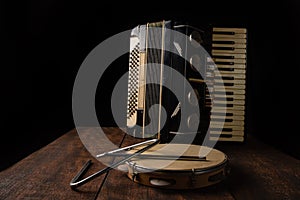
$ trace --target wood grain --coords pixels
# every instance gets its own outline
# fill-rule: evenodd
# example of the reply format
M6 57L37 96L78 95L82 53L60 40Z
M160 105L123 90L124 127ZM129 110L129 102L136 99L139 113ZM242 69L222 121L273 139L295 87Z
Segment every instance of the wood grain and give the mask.
M102 175L79 187L77 191L73 191L69 186L71 180L87 160L92 159L93 164L86 175L87 176L105 167L100 161L95 159L89 151L96 152L97 149L90 149L92 146L87 149L82 142L75 130L72 130L48 145L27 157L4 171L0 172L0 199L6 200L25 199L97 199L166 199L268 199L288 199L292 200L296 199L300 199L300 161L272 147L261 142L255 138L249 135L245 143L223 143L219 142L215 148L219 149L228 156L231 171L226 180L218 184L204 188L192 190L170 190L148 187L135 183L128 178L126 172L115 169L110 170L106 176ZM122 146L126 146L142 141L127 135L123 141L125 134L122 129L110 127L102 128L108 139L112 141L115 145L122 144ZM95 131L93 127L85 129L90 133Z
M1 182L0 187L0 199L61 199L59 200L66 199L93 199L95 198L105 176L98 177L82 186L77 189L79 191L74 191L68 186L71 180L81 168L87 160L92 160L93 164L84 177L92 174L107 166L102 164L92 156L88 150L94 151L90 147L86 148L82 143L75 129L74 129L50 144L29 156L13 166L0 173L0 178ZM103 128L108 138L114 138L115 143L121 142L123 135L120 135L120 129L113 128ZM92 132L97 128L88 128L85 130Z
M87 159L92 159L95 163L90 170L92 171L101 166L90 156L87 150L83 147L75 130L73 130L64 135L52 143L29 156L1 173L0 176L1 183L0 188L0 199L79 199L93 199L95 196L101 183L101 179L96 180L82 187L80 192L76 192L70 189L69 184L71 177L75 175Z
M240 145L231 143L227 145L222 143L218 148L228 155L231 167L231 174L228 179L229 190L236 199L300 199L300 160L294 158L270 146L259 141L250 134L246 143Z

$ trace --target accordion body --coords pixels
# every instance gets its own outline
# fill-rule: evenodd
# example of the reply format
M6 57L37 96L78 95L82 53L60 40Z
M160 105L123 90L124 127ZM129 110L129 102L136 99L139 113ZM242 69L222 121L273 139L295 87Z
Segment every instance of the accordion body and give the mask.
M245 75L237 74L233 62L240 58L245 60L245 56L239 54L239 58L234 58L235 52L228 52L235 48L230 46L231 32L227 34L225 29L219 29L218 36L214 36L214 29L209 27L200 29L187 24L171 21L163 21L137 26L131 30L130 47L128 85L127 116L127 133L137 138L159 138L163 144L176 139L176 143L186 143L201 144L208 133L211 140L217 139L222 141L222 135L226 142L230 137L234 138L236 133L241 139L235 141L242 141L244 137L243 127L234 127L244 125L244 89ZM244 70L246 63L238 64L238 68ZM239 102L233 102L237 97ZM221 67L218 71L218 63ZM241 118L234 116L239 114ZM228 84L231 79L233 83ZM241 77L241 81L236 80ZM236 83L241 85L231 85Z

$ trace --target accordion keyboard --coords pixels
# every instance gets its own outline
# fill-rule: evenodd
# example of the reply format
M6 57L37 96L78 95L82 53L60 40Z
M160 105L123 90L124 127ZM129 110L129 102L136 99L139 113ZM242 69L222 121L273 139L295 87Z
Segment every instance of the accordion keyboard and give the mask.
M211 112L211 120L210 139L212 140L227 141L244 141L245 137L244 129L245 125L245 106L246 84L246 76L247 34L247 30L244 28L213 28L212 41L212 57L218 69L218 73L215 73L212 98L213 108ZM224 117L225 112L225 122L220 122L220 118ZM223 89L225 89L225 93L219 92Z

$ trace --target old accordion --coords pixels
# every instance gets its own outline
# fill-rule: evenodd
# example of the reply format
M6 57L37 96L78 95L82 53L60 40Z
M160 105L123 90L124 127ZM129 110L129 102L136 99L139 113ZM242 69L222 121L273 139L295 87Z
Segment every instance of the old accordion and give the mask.
M130 40L130 50L128 84L127 117L127 132L133 136L140 138L159 137L161 141L166 143L176 138L178 142L190 142L188 138L192 138L193 144L200 144L207 138L212 141L244 141L246 135L244 130L245 126L246 64L246 46L247 32L245 28L219 28L211 26L199 28L173 21L161 21L137 26L132 29Z

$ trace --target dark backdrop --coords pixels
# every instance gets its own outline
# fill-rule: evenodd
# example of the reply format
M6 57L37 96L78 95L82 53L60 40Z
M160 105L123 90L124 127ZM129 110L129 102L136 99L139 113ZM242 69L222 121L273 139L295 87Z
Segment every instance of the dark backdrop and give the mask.
M10 1L1 1L1 16L0 21L2 58L1 69L1 107L2 111L0 153L1 157L0 168L4 169L25 156L47 144L74 127L72 116L72 87L78 70L82 62L89 52L102 41L115 34L132 28L139 24L165 19L184 20L196 26L209 23L224 26L247 27L249 32L248 39L247 96L247 130L249 134L255 134L264 141L293 156L299 158L300 151L297 138L299 132L296 128L299 117L298 77L299 71L299 38L300 32L298 18L300 10L299 3L295 0L262 5L258 2L252 1L223 2L199 1L199 5L188 2L175 3L149 2L141 2L135 3L128 1L121 3L117 1L108 3L85 1L49 0L39 1L31 1L26 5L20 5ZM128 59L126 56L119 59L100 81L97 99L97 109L102 126L115 126L110 111L110 92L118 78L128 69ZM125 105L125 99L120 99L120 103Z

